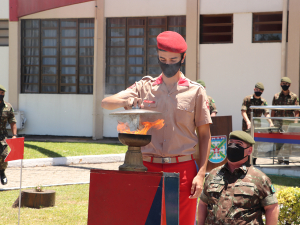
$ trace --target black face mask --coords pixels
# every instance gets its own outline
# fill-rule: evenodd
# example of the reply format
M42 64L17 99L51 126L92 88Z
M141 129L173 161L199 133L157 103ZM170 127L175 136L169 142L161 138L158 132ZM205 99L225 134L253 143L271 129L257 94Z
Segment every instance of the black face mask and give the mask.
M262 93L263 92L254 92L256 96L260 97Z
M174 64L166 64L162 62L158 59L158 62L162 70L162 71L166 77L170 78L174 76L177 73L181 66L181 60L178 62Z
M0 101L3 101L4 97L4 95L0 95Z
M230 143L228 146L227 151L227 157L230 162L237 162L247 157L249 155L245 156L244 155L244 151L245 149L239 145L238 145L234 143Z
M287 91L289 89L289 85L281 85L282 89L285 91Z

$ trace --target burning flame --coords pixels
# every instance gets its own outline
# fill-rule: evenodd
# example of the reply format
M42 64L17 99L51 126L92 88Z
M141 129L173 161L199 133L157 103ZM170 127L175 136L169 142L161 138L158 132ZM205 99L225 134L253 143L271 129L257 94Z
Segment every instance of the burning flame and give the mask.
M159 130L160 129L164 126L164 121L163 119L159 119L154 122L142 122L142 124L144 127L143 129L139 129L135 131L130 131L130 129L128 123L124 123L120 122L119 123L117 127L118 132L121 133L139 134L141 134L146 135L149 129L153 127L154 128Z

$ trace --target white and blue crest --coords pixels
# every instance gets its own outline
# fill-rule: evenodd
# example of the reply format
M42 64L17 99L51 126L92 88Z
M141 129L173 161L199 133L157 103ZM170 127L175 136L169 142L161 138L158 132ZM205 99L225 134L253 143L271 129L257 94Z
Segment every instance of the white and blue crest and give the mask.
M211 163L220 163L224 161L227 155L227 139L226 135L223 135L219 136L212 136L211 139L211 146L210 153L208 159Z

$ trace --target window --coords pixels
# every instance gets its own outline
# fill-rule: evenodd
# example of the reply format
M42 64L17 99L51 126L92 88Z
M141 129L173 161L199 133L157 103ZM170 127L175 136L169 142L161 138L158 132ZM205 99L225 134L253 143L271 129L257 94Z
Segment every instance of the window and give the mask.
M164 31L169 30L179 32L185 39L186 32L185 28L186 22L185 16L178 16L176 17L159 17L137 18L108 18L107 23L106 71L106 94L114 94L128 87L146 75L150 75L156 77L161 74L161 70L158 64L156 38L158 34ZM185 67L183 63L181 70L184 74L185 70Z
M254 13L253 16L253 33L252 42L281 42L282 38L282 12L274 12L270 13Z
M94 19L64 19L62 20L22 20L21 26L22 28L22 49L21 58L22 64L21 73L22 93L52 93L89 94L93 94L93 83L94 29Z
M9 24L8 20L0 20L0 46L9 46Z
M208 44L227 43L233 43L233 15L223 14L225 15L200 15L200 44Z

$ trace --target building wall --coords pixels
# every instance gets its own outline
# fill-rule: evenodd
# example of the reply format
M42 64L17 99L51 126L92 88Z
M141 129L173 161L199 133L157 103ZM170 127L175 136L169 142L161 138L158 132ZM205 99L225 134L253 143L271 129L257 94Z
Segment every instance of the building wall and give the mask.
M133 17L142 16L140 17L147 16L156 16L179 15L186 15L186 0L150 0L152 1L146 0L125 0L127 1L119 0L105 0L105 17Z
M50 135L73 136L92 136L92 119L93 97L92 95L76 95L76 97L71 94L30 94L20 94L19 99L20 99L19 110L25 112L25 116L27 119L24 129L17 132L21 134L34 135Z
M265 85L265 90L261 97L266 99L269 105L271 105L274 94L280 91L281 63L281 43L252 43L252 13L240 13L233 16L233 44L200 44L200 78L204 80L206 84L207 94L213 97L216 103L219 112L218 116L232 115L233 126L233 130L240 130L242 126L241 108L244 97L254 93L254 87L257 82L261 82Z
M1 0L0 3L0 19L3 19L8 20L9 18L9 0Z
M215 14L236 13L261 12L283 11L282 10L282 0L227 0L200 0L200 14Z

